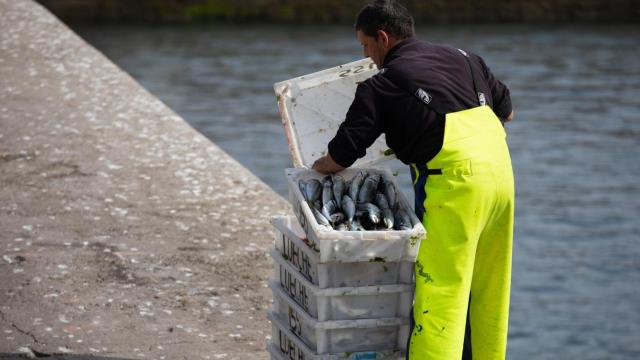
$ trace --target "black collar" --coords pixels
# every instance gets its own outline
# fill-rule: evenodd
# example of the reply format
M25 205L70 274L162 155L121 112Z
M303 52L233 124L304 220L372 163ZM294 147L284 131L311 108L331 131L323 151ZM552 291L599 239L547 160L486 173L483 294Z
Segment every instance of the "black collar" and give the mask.
M411 44L415 43L419 41L416 37L412 37L404 39L397 44L389 50L389 51L386 55L383 62L383 68L387 66L388 62L393 58L393 54L395 54L398 50Z

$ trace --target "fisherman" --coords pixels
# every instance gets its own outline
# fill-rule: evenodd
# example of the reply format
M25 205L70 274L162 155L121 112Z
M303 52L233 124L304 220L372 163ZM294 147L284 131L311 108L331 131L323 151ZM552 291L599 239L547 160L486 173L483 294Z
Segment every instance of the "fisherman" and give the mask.
M357 38L362 45L365 57L370 57L380 70L376 75L358 85L353 102L335 136L328 145L328 154L314 163L313 168L322 173L336 173L353 164L383 132L386 136L387 144L401 161L410 165L415 194L415 211L427 230L427 238L422 241L415 264L416 284L412 324L407 356L409 360L505 359L509 306L514 200L513 174L503 123L513 119L509 90L492 73L480 57L468 51L418 40L415 36L413 18L404 6L389 0L366 5L358 14L355 26Z

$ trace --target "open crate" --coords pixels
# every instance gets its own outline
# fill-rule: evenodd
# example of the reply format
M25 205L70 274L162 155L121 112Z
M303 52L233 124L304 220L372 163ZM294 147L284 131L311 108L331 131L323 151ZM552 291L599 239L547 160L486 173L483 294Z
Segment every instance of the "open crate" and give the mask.
M396 187L399 207L407 212L412 222L412 228L408 230L360 231L339 231L327 228L318 224L298 185L298 180L321 179L323 175L312 170L294 168L286 169L289 192L289 200L293 206L293 210L311 246L319 251L321 262L355 262L368 261L375 258L381 258L388 262L405 261L415 261L421 240L425 237L425 230L422 224L417 218L403 193L398 188L396 181L389 170L372 168L364 169L370 173L380 174L385 180L389 181ZM350 168L338 173L347 181L357 174L361 169Z

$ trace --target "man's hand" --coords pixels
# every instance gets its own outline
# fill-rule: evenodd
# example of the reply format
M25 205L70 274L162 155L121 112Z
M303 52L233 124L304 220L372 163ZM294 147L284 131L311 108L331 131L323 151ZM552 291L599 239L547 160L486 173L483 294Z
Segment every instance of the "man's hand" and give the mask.
M322 157L315 161L312 168L317 171L324 174L329 174L338 172L344 170L345 168L336 163L329 154Z
M514 112L512 111L505 120L504 123L508 123L508 122L512 121L514 114Z

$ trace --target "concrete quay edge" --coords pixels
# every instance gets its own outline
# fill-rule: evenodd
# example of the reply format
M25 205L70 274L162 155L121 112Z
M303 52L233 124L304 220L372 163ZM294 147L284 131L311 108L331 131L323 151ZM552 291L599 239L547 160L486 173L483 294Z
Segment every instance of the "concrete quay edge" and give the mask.
M265 312L271 305L271 291L265 286L273 264L266 254L274 241L269 216L291 213L286 201L197 131L42 7L31 0L0 0L0 360L20 355L57 354L55 358L164 359L268 359L265 344L271 333Z

